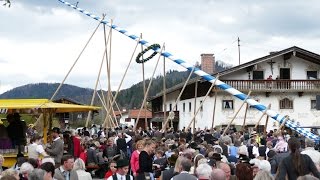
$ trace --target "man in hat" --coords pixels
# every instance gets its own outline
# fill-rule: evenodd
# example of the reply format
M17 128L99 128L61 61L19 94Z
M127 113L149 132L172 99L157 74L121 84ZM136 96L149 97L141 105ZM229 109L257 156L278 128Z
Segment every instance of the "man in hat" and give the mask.
M129 173L128 175L129 167L129 161L126 159L119 159L116 164L117 164L116 166L117 170L116 174L113 174L115 175L109 177L107 180L133 180L133 178Z
M51 135L53 139L53 141L50 147L47 147L46 150L47 153L54 158L55 164L56 167L60 167L61 163L61 159L63 155L64 149L64 143L62 139L61 139L59 135L60 135L60 129L58 127L54 127L51 132Z

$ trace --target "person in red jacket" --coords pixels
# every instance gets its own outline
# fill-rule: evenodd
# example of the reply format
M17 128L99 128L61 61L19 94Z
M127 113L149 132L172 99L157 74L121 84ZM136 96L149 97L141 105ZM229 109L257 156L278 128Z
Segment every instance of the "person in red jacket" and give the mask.
M82 144L81 147L81 152L79 158L83 160L86 165L87 165L87 148L85 144Z
M140 152L144 149L145 145L145 141L143 140L139 140L136 144L136 149L132 154L130 161L131 169L133 173L133 176L136 177L137 175L137 173L139 169L139 158Z
M79 158L80 156L81 150L80 139L77 135L77 132L74 130L72 130L71 133L73 144L74 152L73 156L76 158Z

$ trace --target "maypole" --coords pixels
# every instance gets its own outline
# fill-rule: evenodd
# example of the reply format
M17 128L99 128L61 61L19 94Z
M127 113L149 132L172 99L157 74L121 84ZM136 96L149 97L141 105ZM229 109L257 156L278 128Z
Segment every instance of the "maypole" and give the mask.
M286 121L286 116L269 109L264 105L250 98L251 97L247 98L247 95L241 92L227 84L219 80L198 68L195 68L194 73L201 77L205 80L215 84L216 86L243 101L245 101L251 106L262 112L266 111L266 114L275 120L303 135L307 137L316 141L319 141L319 137L304 128L298 127L292 120L288 119ZM153 44L145 40L141 39L137 36L128 32L128 31L101 18L93 14L67 2L63 0L57 0L60 2L98 21L104 24L134 40L147 47L149 47ZM190 72L194 67L183 60L166 51L161 52L160 48L153 48L154 51L160 54L168 59L189 70Z

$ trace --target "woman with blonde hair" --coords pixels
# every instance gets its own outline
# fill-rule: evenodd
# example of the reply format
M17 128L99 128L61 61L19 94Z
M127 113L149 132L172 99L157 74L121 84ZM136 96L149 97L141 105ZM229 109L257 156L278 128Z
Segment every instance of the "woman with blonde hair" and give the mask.
M145 141L143 140L139 140L136 144L136 150L132 153L130 161L131 168L133 173L134 178L135 177L137 176L137 172L139 169L139 158L140 152L144 149L145 145Z
M73 170L75 170L77 174L79 179L84 180L92 180L91 174L85 171L85 164L83 160L79 158L77 159L76 159L74 163Z
M153 166L157 166L157 168L160 168L160 165L154 165L153 162L153 155L156 147L156 143L154 141L150 140L146 140L144 149L140 152L139 157L139 168L137 178L137 180L143 180L147 179L154 180L153 171Z

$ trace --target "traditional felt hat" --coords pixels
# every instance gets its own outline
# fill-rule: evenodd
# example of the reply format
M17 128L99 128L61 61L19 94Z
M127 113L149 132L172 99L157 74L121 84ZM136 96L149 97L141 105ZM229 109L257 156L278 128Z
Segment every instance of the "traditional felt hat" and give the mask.
M221 154L217 153L213 153L212 157L211 158L217 161L221 161L222 157L221 158Z
M239 162L242 163L248 163L248 165L250 160L248 156L241 154L239 156Z
M120 159L118 160L117 160L116 164L116 168L121 168L122 167L129 166L129 161L125 159Z

